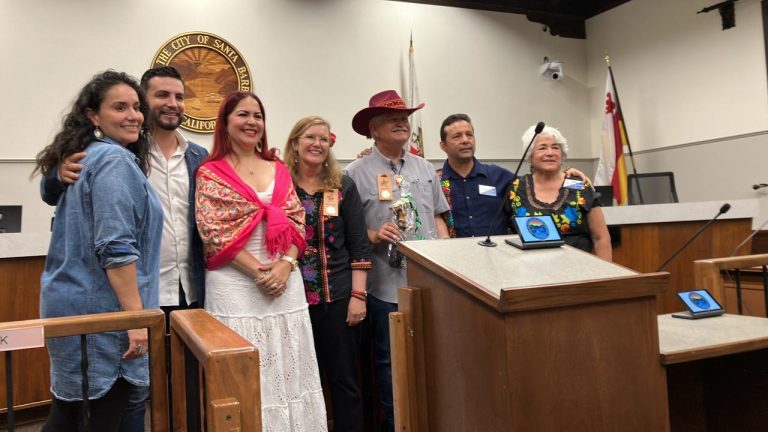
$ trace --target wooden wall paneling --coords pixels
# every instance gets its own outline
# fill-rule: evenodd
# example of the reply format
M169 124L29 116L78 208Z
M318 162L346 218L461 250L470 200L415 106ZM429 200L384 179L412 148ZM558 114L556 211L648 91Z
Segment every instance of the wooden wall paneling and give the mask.
M658 224L640 224L636 225L625 225L621 226L622 245L613 246L613 261L624 266L640 272L649 272L655 270L661 262L658 258L659 228Z
M45 263L45 257L0 258L0 322L19 321L39 318L40 277ZM17 408L32 407L49 403L51 398L50 390L49 359L45 347L15 352L13 356L14 404ZM0 410L7 409L5 373L0 375ZM5 371L5 355L0 357L0 370ZM28 373L33 368L37 373Z
M741 271L741 278L743 315L753 316L766 317L765 294L761 271L757 272ZM733 272L721 272L721 276L723 280L723 289L725 296L725 301L723 305L728 313L738 313L738 307L736 287Z
M768 253L768 230L762 230L754 236L752 240L751 251L752 254L759 254Z

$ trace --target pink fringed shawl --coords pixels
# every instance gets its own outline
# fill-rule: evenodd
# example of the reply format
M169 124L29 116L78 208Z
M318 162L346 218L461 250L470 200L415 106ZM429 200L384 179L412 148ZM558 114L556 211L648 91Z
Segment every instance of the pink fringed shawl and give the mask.
M215 269L231 261L245 246L257 225L266 218L266 248L272 258L278 253L284 253L293 244L297 246L301 255L306 245L304 234L305 212L297 197L290 174L284 163L278 160L275 163L275 182L271 204L261 202L254 190L241 179L225 159L208 162L200 166L196 176L196 222L203 242L207 269Z

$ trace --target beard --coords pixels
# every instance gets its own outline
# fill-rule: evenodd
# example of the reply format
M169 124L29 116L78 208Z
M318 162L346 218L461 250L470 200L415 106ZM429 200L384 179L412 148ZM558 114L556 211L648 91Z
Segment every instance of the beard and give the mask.
M185 118L184 113L179 113L179 117L174 121L162 121L162 113L153 111L151 114L151 124L161 129L168 131L172 131L177 129L183 122Z

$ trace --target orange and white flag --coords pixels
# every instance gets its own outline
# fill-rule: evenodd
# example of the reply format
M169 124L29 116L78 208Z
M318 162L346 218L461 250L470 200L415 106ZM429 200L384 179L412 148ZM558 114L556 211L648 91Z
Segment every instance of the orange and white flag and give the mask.
M602 140L602 151L595 178L595 185L611 185L613 189L613 195L618 205L626 205L628 201L627 182L627 171L624 154L624 147L628 142L622 112L616 94L616 90L612 75L609 67L606 83Z

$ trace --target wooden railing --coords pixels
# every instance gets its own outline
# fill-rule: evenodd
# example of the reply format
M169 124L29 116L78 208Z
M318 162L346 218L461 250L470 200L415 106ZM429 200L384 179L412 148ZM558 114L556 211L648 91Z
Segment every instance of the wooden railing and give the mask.
M158 309L133 312L122 312L31 320L0 323L0 333L20 329L35 327L43 327L45 338L52 338L144 328L148 328L151 389L151 423L153 432L168 432L168 409L167 378L165 368L165 320L164 313ZM9 423L12 424L13 403L9 400ZM27 373L39 373L44 372L39 370L31 370ZM12 362L8 361L5 367L11 367ZM11 386L12 382L5 384Z
M743 305L741 281L741 271L746 269L761 270L764 288L763 300L768 311L768 254L761 254L732 257L698 260L694 261L694 276L695 288L706 288L725 309L729 307L726 295L725 284L722 275L723 270L733 271L733 276L735 281L737 309L739 314L743 314Z
M187 395L185 375L185 367L195 367L185 363L185 351L189 350L202 368L204 375L204 401L188 401L183 397L173 397L174 431L188 431L187 416L187 403L203 403L205 423L207 432L237 431L256 432L262 430L260 395L259 355L257 349L249 342L215 319L202 309L173 311L170 316L171 346L172 394L177 395Z

